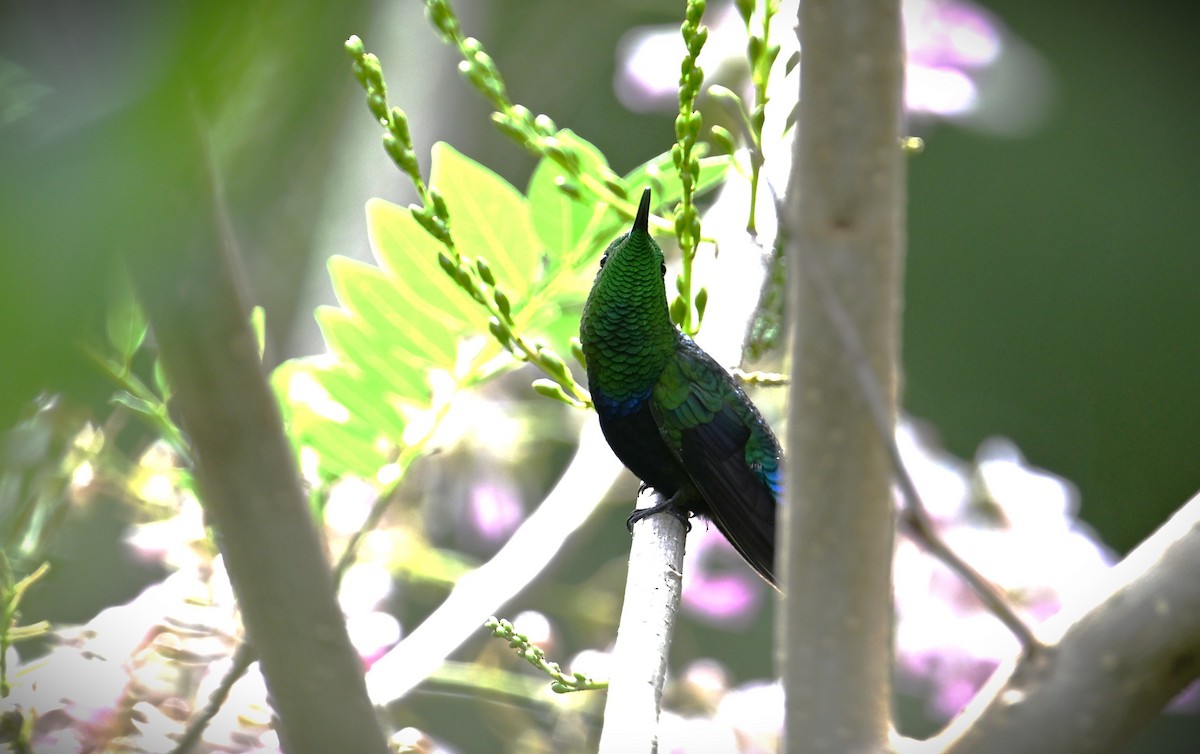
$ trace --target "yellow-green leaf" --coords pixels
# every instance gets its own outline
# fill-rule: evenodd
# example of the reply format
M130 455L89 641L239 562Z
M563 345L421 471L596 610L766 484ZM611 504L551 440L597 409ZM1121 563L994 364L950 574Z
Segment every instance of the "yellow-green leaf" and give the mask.
M396 287L398 296L418 306L430 308L446 321L448 327L456 333L477 332L486 326L486 317L478 304L447 275L438 263L438 254L445 252L445 247L429 235L413 218L410 210L380 199L372 199L367 204L368 231L374 255Z
M340 303L355 315L363 319L370 329L385 336L390 343L420 361L449 369L455 362L455 336L438 306L438 300L426 301L414 300L411 293L395 279L384 275L380 269L345 257L335 256L328 262L335 293Z
M316 313L316 318L326 341L339 358L344 368L375 375L399 395L407 399L416 401L427 400L432 394L426 378L426 372L386 339L344 310L333 307L320 307Z
M481 255L486 258L499 283L515 302L523 299L539 272L539 264L543 250L530 221L528 204L524 196L494 172L462 154L447 144L439 142L433 147L430 183L440 191L449 210L451 231L458 252L469 260Z

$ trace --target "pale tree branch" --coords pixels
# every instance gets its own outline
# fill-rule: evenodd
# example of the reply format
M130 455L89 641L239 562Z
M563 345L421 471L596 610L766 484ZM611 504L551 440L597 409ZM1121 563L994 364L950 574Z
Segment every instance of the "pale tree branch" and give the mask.
M648 517L634 525L624 603L612 658L612 671L599 747L600 754L651 754L657 750L657 733L670 644L680 600L685 534L682 522L674 516L661 514ZM648 488L638 499L638 509L651 507L663 498Z
M903 265L904 158L900 148L903 72L900 6L895 0L807 0L800 4L801 98L793 167L784 215L788 230L789 309L793 364L788 432L787 499L782 516L781 560L785 598L775 634L785 689L785 743L787 752L874 752L887 750L890 722L892 608L891 567L894 520L891 459L854 374L854 364L811 280L811 258L818 262L859 337L871 371L883 394L889 426L895 421L900 303Z
M941 735L924 742L908 742L900 748L915 753L982 754L1020 751L1024 754L1078 754L1116 751L1200 673L1200 493L1109 572L1084 603L1049 620L1041 632L1049 647L1031 658L1025 654L1000 669L970 705Z
M593 417L583 426L576 455L559 481L543 501L491 560L459 580L446 600L414 631L373 665L366 677L370 695L375 704L384 705L401 698L439 669L453 651L469 638L479 633L485 620L496 613L544 570L573 532L581 526L599 503L620 472L620 463L607 448L597 420Z

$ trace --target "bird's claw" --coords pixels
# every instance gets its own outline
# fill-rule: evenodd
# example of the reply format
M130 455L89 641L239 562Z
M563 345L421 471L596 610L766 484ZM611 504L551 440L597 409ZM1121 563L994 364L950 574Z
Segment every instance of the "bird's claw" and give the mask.
M683 524L686 533L691 531L692 526L690 519L693 514L677 506L673 498L660 502L650 507L633 511L627 519L627 529L631 532L634 525L643 519L658 513L669 513Z

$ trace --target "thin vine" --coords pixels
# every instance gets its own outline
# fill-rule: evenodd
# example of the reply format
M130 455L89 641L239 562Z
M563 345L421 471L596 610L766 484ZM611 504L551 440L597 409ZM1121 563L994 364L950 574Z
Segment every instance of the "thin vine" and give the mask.
M570 132L559 128L551 118L543 114L534 115L526 107L512 102L499 70L478 39L465 35L449 0L426 0L426 14L445 42L455 47L463 58L458 67L461 74L493 106L492 121L500 131L537 156L550 158L572 177L560 183L559 188L573 197L579 197L581 186L591 192L597 199L610 205L627 221L636 215L636 203L631 200L622 179L605 166L599 166L600 178L584 169L583 157L572 141Z
M738 0L735 4L747 30L747 58L750 65L751 79L754 92L754 102L747 119L751 142L750 157L751 165L750 194L750 205L747 230L752 236L756 234L756 211L760 172L764 163L763 144L763 129L765 122L765 110L769 99L767 88L772 67L780 51L780 45L769 42L771 22L779 7L779 0L762 0L762 6L759 10L757 0ZM758 10L758 29L754 29L756 12Z
M671 150L672 158L682 184L682 195L674 217L674 230L682 255L682 269L676 280L677 295L670 305L671 318L688 334L693 335L699 330L707 300L707 291L703 287L692 296L692 268L701 237L699 213L694 201L700 170L697 144L702 124L702 116L696 108L696 101L703 85L704 73L697 60L708 36L708 28L699 22L706 8L706 0L688 0L681 32L687 51L681 65L678 96L679 110L675 120L676 143Z
M549 377L534 383L535 391L578 408L591 407L589 391L575 381L564 360L544 344L532 342L516 330L509 297L498 283L486 259L481 257L471 260L462 257L454 245L448 208L435 187L428 186L421 175L406 116L400 107L388 107L386 86L378 57L365 51L363 41L356 35L346 40L345 49L352 59L354 74L366 92L368 108L385 130L383 141L385 150L394 163L408 176L421 198L421 204L409 205L414 217L430 235L443 244L446 250L437 257L442 270L489 313L489 333L518 360L534 364ZM464 63L467 77L498 107L513 108L504 91L503 82L490 57L468 39L462 39L463 48L475 51L470 64ZM578 162L578 155L547 144L544 136L540 143L567 163ZM437 15L448 29L457 31L457 21L452 14ZM430 2L431 6L450 7L442 3ZM543 124L536 128L549 128Z
M492 616L483 625L489 629L494 637L507 641L510 648L514 649L518 655L552 679L551 689L557 693L566 693L589 690L607 689L610 684L606 681L593 679L585 674L578 672L566 674L557 662L547 660L544 651L532 643L526 635L518 632L510 621Z

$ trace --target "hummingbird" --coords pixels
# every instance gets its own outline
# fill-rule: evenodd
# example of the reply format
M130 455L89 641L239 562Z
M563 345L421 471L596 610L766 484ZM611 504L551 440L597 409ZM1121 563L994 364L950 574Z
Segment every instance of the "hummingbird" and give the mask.
M754 404L722 366L672 323L666 299L664 254L649 232L651 189L644 190L631 230L614 240L605 250L581 316L580 337L590 392L607 442L621 463L664 498L656 506L632 512L628 527L648 516L665 511L681 519L689 529L691 516L710 519L743 558L769 583L776 585L774 565L776 517L782 489L782 452L778 441Z

